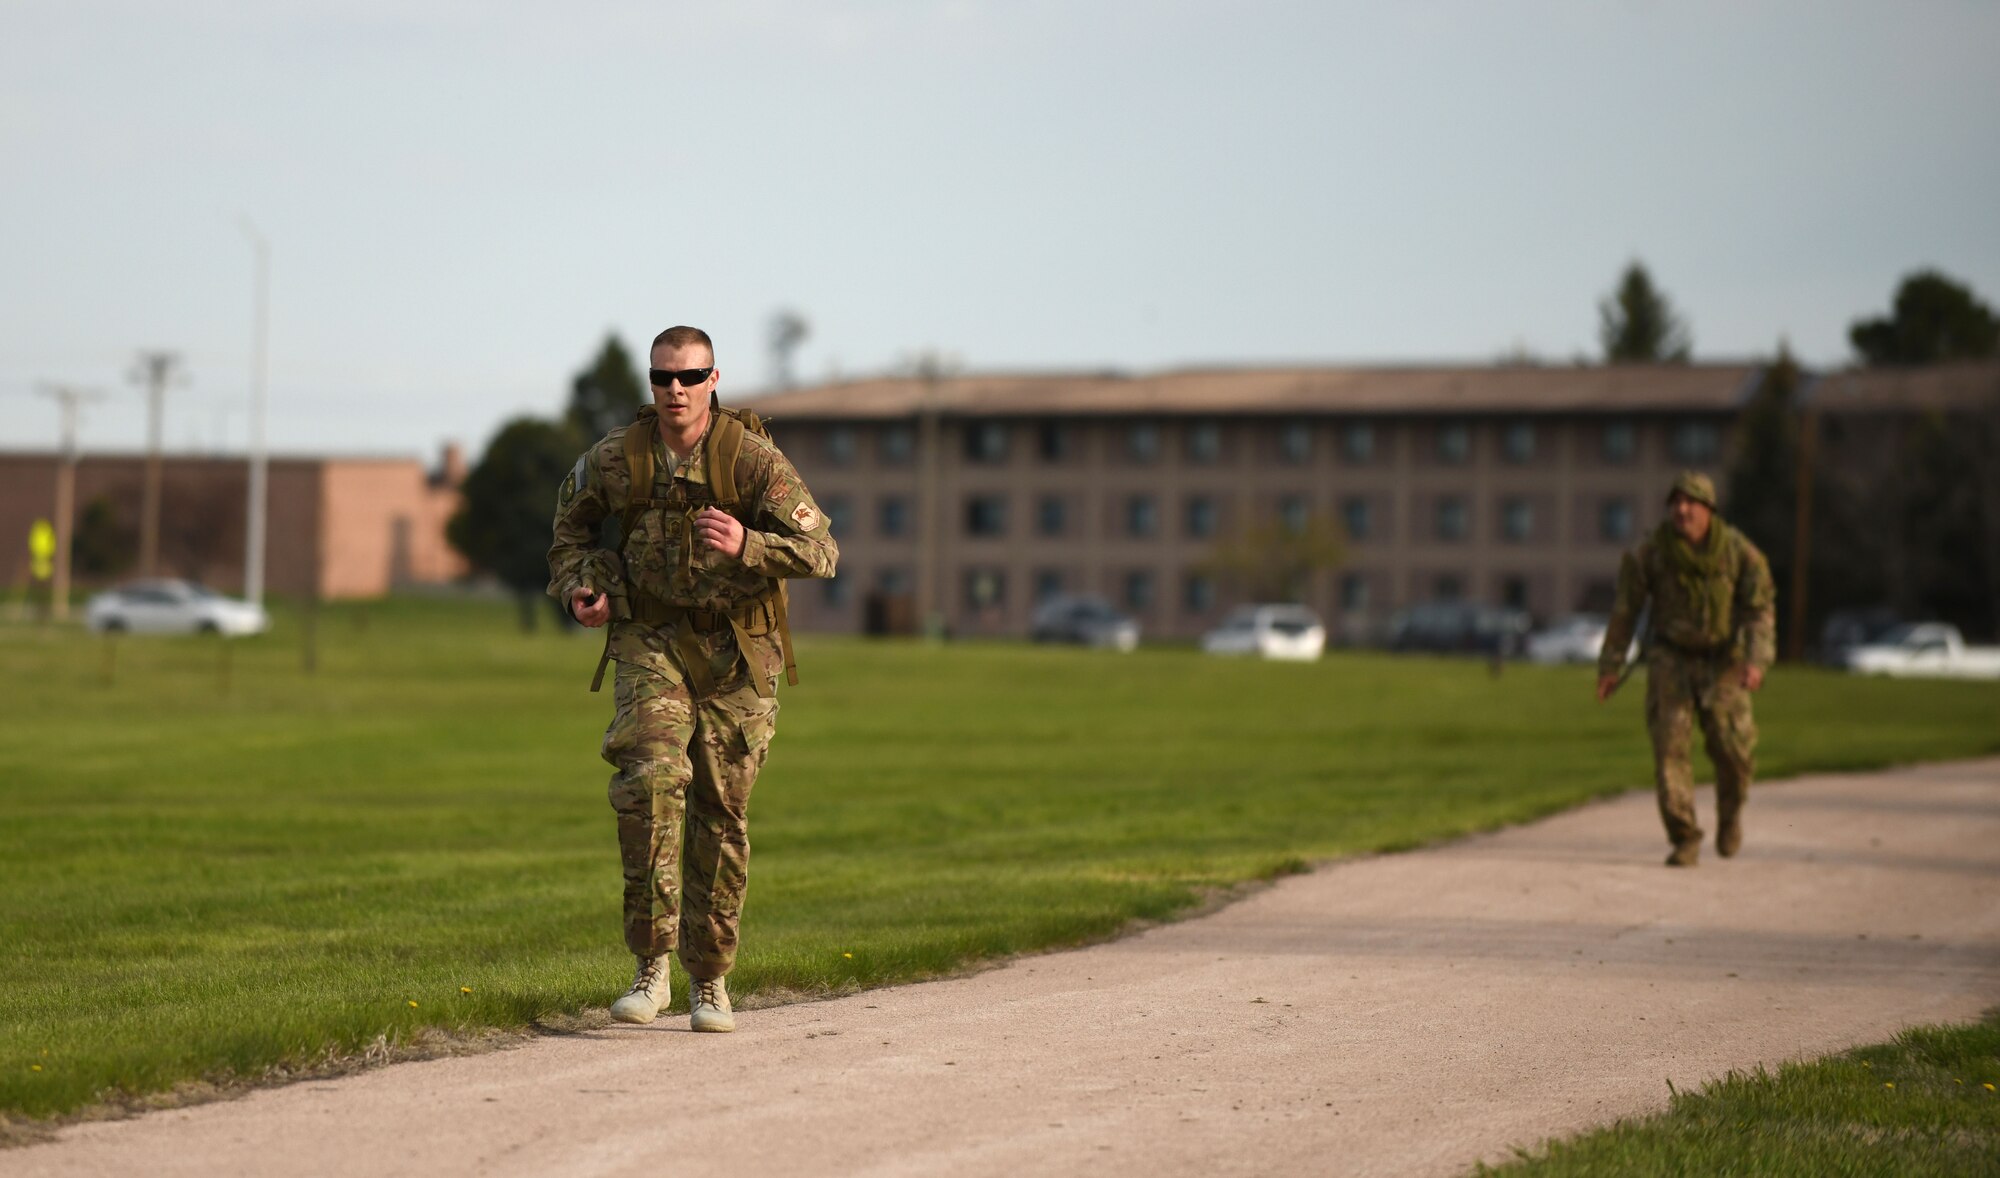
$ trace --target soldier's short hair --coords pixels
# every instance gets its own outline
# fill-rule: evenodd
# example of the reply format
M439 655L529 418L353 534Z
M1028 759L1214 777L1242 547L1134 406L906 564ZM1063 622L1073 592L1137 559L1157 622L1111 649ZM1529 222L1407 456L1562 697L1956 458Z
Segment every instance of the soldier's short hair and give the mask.
M682 348L697 344L707 349L712 361L715 355L713 344L709 335L701 329L692 326L678 325L662 330L652 341L651 349L656 349L664 345L673 348Z

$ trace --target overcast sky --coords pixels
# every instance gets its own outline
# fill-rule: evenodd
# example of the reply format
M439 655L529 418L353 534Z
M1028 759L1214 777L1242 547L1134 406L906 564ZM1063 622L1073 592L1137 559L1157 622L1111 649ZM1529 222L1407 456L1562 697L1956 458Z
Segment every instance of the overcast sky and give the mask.
M243 446L252 336L252 253L237 219L250 215L274 246L270 437L284 451L424 453L453 438L477 451L507 416L551 412L608 331L640 349L661 326L694 322L717 337L725 397L767 384L766 322L778 307L796 307L813 325L797 363L805 379L888 370L933 347L973 370L1158 369L1197 364L1483 362L1519 347L1557 361L1596 351L1596 306L1627 259L1642 258L1691 324L1698 359L1766 355L1783 336L1811 363L1843 363L1850 320L1883 309L1902 274L1933 265L2000 300L2000 5L1990 1L1440 3L767 0L722 4L288 0L0 0L0 448L52 445L57 413L32 391L44 379L96 387L109 395L84 420L86 449L132 449L143 439L142 399L125 374L138 347L177 349L189 381L172 392L165 436L174 449Z

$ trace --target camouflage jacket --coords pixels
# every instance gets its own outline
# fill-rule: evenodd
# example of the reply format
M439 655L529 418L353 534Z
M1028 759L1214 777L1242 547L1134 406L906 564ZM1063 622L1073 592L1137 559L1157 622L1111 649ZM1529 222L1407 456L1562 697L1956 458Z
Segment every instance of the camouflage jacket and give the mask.
M669 637L638 619L649 603L716 611L736 611L770 597L781 578L834 576L838 551L827 522L799 475L773 442L746 431L734 468L738 500L733 513L745 526L743 553L735 558L699 542L692 525L696 513L717 503L708 483L703 446L684 459L672 455L655 432L653 439L654 485L640 496L659 502L625 512L623 555L599 544L602 523L632 498L625 448L627 426L615 429L580 456L559 489L550 551L548 593L566 604L572 589L585 585L609 593L613 611L608 646L614 660L646 666L678 681L681 676ZM760 673L773 676L781 662L776 637L768 625L749 627L758 649L741 652ZM705 639L723 668L735 662L734 640L726 629Z
M1768 668L1775 658L1775 590L1766 557L1741 533L1718 518L1713 521L1710 541L1724 546L1715 556L1715 577L1726 581L1727 617L1711 618L1688 591L1655 534L1622 557L1615 600L1599 660L1599 675L1615 675L1620 672L1640 614L1650 600L1653 640L1688 651L1726 653L1732 662Z

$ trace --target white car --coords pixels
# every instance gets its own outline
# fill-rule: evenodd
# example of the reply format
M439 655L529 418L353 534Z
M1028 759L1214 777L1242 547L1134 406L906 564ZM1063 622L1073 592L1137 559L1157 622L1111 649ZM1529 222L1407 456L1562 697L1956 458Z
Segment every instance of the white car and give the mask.
M1526 639L1524 654L1528 660L1540 664L1597 663L1608 629L1608 618L1593 614L1574 614L1558 620L1545 629L1531 634ZM1627 662L1638 655L1636 637L1627 647Z
M102 632L160 633L211 633L226 636L259 634L269 628L269 617L261 607L220 595L196 583L176 580L136 581L96 595L87 605L85 619L90 630Z
M1967 678L2000 678L2000 648L1966 646L1959 630L1946 622L1926 622L1901 625L1890 630L1875 642L1853 647L1846 653L1847 666L1852 672L1900 677Z
M1220 625L1203 636L1201 645L1205 653L1223 655L1255 655L1269 659L1312 661L1321 657L1326 641L1326 630L1320 618L1305 606L1282 604L1240 606L1225 617Z

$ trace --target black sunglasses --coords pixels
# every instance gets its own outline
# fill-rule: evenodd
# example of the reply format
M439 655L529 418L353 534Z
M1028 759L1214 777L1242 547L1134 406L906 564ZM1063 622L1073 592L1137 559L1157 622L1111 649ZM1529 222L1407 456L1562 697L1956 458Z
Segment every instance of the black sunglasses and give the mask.
M649 367L649 379L652 386L669 387L676 379L683 388L690 388L698 385L707 380L714 370L713 366L681 370L669 370Z

